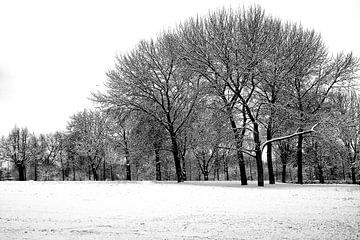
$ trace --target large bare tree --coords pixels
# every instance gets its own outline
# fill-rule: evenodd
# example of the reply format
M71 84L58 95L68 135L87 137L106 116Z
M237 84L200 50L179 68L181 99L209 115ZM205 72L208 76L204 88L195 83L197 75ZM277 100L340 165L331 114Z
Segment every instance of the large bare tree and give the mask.
M105 108L112 109L125 108L144 113L156 120L168 133L172 144L172 150L175 166L177 178L179 182L183 180L180 156L178 144L178 137L183 128L191 116L199 97L199 77L191 71L183 66L179 57L177 40L172 34L164 34L155 41L142 41L131 53L117 57L115 69L107 73L108 79L106 83L107 91L103 94L99 94L95 97L98 102L102 103Z

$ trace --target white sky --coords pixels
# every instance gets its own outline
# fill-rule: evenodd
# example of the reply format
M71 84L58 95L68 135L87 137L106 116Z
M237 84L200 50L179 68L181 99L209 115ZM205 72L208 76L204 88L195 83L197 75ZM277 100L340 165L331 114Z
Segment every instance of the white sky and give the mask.
M70 116L79 111L92 105L88 99L91 91L95 91L101 87L105 79L105 72L113 66L115 54L128 51L140 40L155 37L160 31L196 14L206 14L208 10L224 6L236 8L258 2L268 13L285 20L300 22L306 27L313 28L321 33L330 50L334 52L342 50L351 51L360 57L360 0L327 1L323 0L255 0L251 1L219 0L181 0L175 1L167 0L138 0L120 1L100 0L96 1L84 0L0 0L0 135L7 135L14 126L27 126L31 132L46 133L64 129Z

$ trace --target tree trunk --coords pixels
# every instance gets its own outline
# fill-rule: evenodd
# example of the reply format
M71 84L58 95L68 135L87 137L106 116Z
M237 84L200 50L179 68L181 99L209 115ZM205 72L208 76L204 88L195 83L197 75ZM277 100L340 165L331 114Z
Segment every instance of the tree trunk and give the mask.
M351 167L351 171L352 183L355 184L356 184L356 170L355 166L353 166Z
M92 170L94 181L98 181L98 174L96 169L95 166L92 166L91 170Z
M127 181L131 181L131 171L130 160L130 156L128 146L126 135L124 130L123 138L124 138L125 149L124 147L125 156L126 174L126 179Z
M205 169L203 173L204 177L204 181L208 181L209 179L209 172L206 170Z
M169 131L172 144L172 150L175 166L175 168L177 179L178 182L182 182L183 180L182 174L181 163L179 155L178 146L175 132L173 131L172 126Z
M75 166L74 159L72 159L73 161L73 167L72 165L73 169L73 181L76 181L76 177Z
M285 164L283 164L282 167L282 183L286 183L286 169L287 165Z
M253 134L255 146L255 151L257 167L258 185L259 186L264 186L264 177L263 168L262 155L261 144L260 140L258 123L255 120L253 123Z
M302 151L303 139L303 135L298 135L297 153L297 158L298 180L298 184L303 184L302 166L302 155L303 157ZM301 129L299 129L299 132L304 131Z
M247 185L246 169L245 166L244 158L242 150L243 142L243 134L245 134L245 127L243 126L242 132L242 136L239 135L239 132L235 121L232 114L231 110L228 110L229 118L232 128L234 136L234 138L236 146L237 157L240 171L241 185Z
M37 166L37 162L35 162L34 167L34 181L38 181L38 175Z
M189 181L192 181L192 168L191 163L190 161L188 166L189 170L189 174L188 172Z
M91 180L91 168L89 164L88 173L88 179Z
M228 164L226 157L224 159L224 170L225 180L228 181L229 181L229 177Z
M345 163L345 159L342 159L342 166L343 180L345 181L346 180L346 176Z
M317 164L317 168L318 172L317 170L318 176L318 178L321 184L324 184L324 179L323 172L322 168L320 164Z
M104 156L103 163L103 179L105 182L106 178L106 163L105 158Z
M251 158L249 158L249 170L250 180L253 181L252 168L251 162Z
M155 158L156 174L156 179L157 181L161 181L161 167L160 152L157 146L155 146Z
M127 181L131 181L131 167L129 163L126 163L126 179Z
M187 180L186 165L185 158L181 153L182 167L182 180L185 181Z
M273 172L272 154L272 145L273 144L269 143L266 145L267 149L267 160L268 166L269 180L269 184L275 184L274 171ZM272 138L272 118L270 115L270 117L267 128L267 140L271 140Z
M21 164L19 164L17 165L18 169L19 177L19 181L24 181L26 180L25 171L25 167Z
M65 169L62 168L62 180L65 181Z

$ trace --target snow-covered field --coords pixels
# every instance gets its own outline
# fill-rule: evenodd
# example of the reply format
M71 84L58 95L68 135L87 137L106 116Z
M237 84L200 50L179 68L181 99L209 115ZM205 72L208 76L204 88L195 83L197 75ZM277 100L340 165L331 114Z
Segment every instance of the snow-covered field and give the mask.
M307 185L277 184L273 186L267 185L263 188L256 187L256 183L252 183L248 186L240 186L240 182L176 183L134 182L0 182L0 239L198 239L360 239L360 187L352 185Z

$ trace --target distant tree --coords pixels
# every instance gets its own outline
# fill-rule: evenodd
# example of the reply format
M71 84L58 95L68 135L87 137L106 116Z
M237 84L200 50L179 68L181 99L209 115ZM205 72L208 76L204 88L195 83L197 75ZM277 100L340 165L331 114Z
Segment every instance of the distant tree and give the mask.
M204 177L204 180L209 180L209 176L210 172L214 166L221 139L221 129L218 123L214 113L209 110L204 111L198 115L197 119L193 122L191 132L192 130L192 151L198 163L198 165Z
M316 121L320 121L319 117L329 95L333 89L341 87L345 83L350 82L354 79L358 66L357 60L350 54L346 55L340 54L334 58L328 58L327 53L319 35L317 35L313 32L305 32L298 33L298 47L294 52L294 58L300 58L293 76L289 81L287 86L290 90L288 92L290 101L288 102L289 106L295 109L299 117L298 118L299 132L303 129L306 124ZM303 135L298 135L297 152L298 183L303 184L302 170L303 157Z
M16 167L18 171L19 181L26 181L26 167L28 163L30 151L30 146L29 142L30 136L29 132L27 128L19 128L15 126L11 131L5 142L4 142L2 147L7 157L9 157Z
M102 113L98 111L85 110L78 113L71 117L71 121L69 122L68 129L70 133L76 135L76 145L75 147L77 154L83 158L93 176L95 181L99 180L98 170L104 156L107 125L107 117Z
M32 134L30 138L30 164L33 168L34 174L34 181L38 181L40 178L40 172L41 164L45 154L46 150L46 144L45 139L41 139L45 136L41 135L38 137L34 134Z
M108 137L109 143L111 143L115 150L122 151L122 155L124 156L125 162L126 176L126 180L130 181L132 179L131 168L130 144L130 134L132 127L132 121L134 120L131 115L131 111L126 110L122 111L117 110L117 111L111 110L109 116L109 124L107 125L108 133Z
M42 161L41 166L42 170L42 174L45 179L45 180L49 180L53 179L56 174L58 166L57 165L57 161L62 150L62 138L61 133L57 132L53 134L40 135L39 139L40 141L40 146L42 146L46 149L42 152Z
M158 182L162 180L162 172L161 174L162 164L161 154L164 150L169 151L167 144L168 139L167 134L164 130L159 124L159 123L149 116L145 114L140 113L137 117L137 122L131 132L132 137L133 141L134 151L141 152L143 156L145 155L153 156L155 165L155 178ZM180 154L183 158L183 152L180 147ZM181 144L178 145L181 147Z
M334 104L334 108L336 111L333 116L338 120L338 126L340 133L339 137L343 143L346 150L346 157L347 161L342 161L343 173L345 179L346 166L350 167L352 183L356 184L356 167L359 163L360 139L360 99L358 95L355 91L342 91L344 92L339 91L332 95L332 100Z

